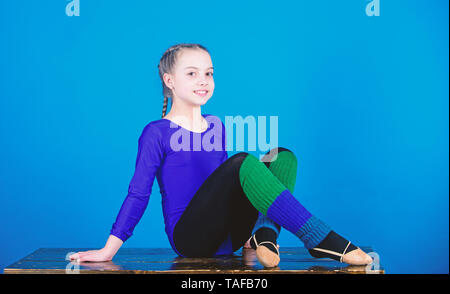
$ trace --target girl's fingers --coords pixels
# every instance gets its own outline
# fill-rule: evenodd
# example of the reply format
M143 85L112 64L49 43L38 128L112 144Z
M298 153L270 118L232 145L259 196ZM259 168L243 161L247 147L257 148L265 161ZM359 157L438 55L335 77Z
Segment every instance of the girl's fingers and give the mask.
M80 260L87 260L94 254L91 252L81 252L79 255Z
M88 254L84 254L80 256L79 259L77 259L78 262L89 261L91 260L89 255Z
M85 256L86 256L87 252L79 252L77 253L76 253L70 256L71 259L77 259L77 260Z
M73 259L77 260L78 262L89 261L103 261L105 260L103 256L100 254L98 250L90 250L88 251L80 252L73 254L69 257L72 261Z
M92 252L90 251L82 251L84 252L79 252L80 255L84 255L89 254Z
M71 259L78 259L79 257L79 253L76 253L71 255L68 257Z
M86 252L82 252L82 253L79 257L78 261L80 262L85 261L102 261L104 260L102 256L99 255L97 251L93 250L94 251Z

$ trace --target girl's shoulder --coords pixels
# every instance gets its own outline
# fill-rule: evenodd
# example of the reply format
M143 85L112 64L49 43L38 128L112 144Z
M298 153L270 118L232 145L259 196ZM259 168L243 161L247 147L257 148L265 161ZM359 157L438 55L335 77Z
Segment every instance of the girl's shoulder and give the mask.
M165 132L165 128L166 120L162 119L158 119L160 120L155 120L148 123L143 127L140 137L140 140L151 143L152 142L160 142L163 137Z
M145 125L144 129L148 128L152 129L156 129L161 128L165 126L168 120L162 118L157 120L151 121Z

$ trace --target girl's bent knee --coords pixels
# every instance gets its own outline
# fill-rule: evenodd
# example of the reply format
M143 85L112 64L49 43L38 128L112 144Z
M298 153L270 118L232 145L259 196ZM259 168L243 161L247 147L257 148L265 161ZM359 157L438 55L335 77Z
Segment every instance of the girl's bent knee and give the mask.
M228 158L228 162L229 160L231 164L234 165L240 166L246 157L250 155L249 153L245 152L239 152Z
M234 157L239 158L244 157L244 158L249 155L250 155L249 153L245 152L240 152L238 153L237 153L230 157L231 158L236 158Z
M282 156L282 158L289 158L289 160L293 160L297 161L297 157L295 155L290 149L282 147L276 147L267 152L261 160L261 161L266 162L268 163L273 162L279 159L278 155L280 154L287 155L289 156Z

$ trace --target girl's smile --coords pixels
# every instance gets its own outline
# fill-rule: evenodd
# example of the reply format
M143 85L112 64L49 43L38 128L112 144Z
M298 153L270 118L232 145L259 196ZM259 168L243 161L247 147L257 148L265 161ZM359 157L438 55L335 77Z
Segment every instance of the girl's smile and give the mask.
M209 91L205 90L196 90L198 91L194 91L194 93L202 97L205 97Z

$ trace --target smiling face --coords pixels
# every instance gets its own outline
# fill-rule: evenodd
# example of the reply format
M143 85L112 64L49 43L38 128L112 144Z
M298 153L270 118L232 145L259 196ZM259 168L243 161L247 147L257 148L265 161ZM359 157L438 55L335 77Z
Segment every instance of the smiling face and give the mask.
M204 105L211 97L214 91L213 66L210 56L206 51L199 49L184 49L180 51L172 74L166 73L164 75L164 82L172 90L174 102L178 100L186 104L197 106Z

